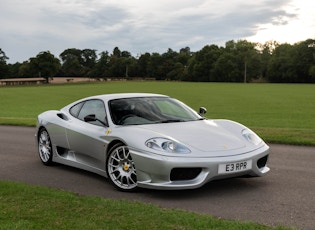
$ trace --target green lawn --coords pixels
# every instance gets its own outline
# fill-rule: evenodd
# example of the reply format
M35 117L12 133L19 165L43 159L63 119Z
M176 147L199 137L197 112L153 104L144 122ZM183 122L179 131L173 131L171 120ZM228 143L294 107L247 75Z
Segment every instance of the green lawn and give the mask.
M0 229L4 230L19 229L23 230L32 229L74 229L78 230L97 229L162 229L176 229L181 230L198 229L241 230L288 229L281 227L273 228L248 222L232 221L219 219L206 215L171 209L164 209L153 205L124 200L113 200L96 197L84 197L71 193L58 190L12 182L0 181Z
M181 100L196 110L201 106L208 108L207 118L223 118L237 121L251 128L255 131L268 142L307 145L315 145L315 85L309 84L243 84L221 83L198 83L176 82L103 82L101 83L77 84L53 85L18 87L0 87L0 124L21 125L35 126L36 116L43 111L53 109L59 109L71 102L78 99L88 96L100 94L130 92L145 92L166 94Z

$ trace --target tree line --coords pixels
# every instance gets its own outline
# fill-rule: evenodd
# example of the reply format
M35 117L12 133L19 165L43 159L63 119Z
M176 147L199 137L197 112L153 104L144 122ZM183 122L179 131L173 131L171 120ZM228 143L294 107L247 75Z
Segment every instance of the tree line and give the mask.
M58 58L48 51L40 52L36 57L32 57L23 63L7 64L8 57L6 56L4 51L0 48L0 78L20 78L43 77L47 79L55 77L82 77L110 79L113 78L123 78L132 79L147 78L159 80L189 81L200 82L261 82L294 83L315 83L315 40L308 39L291 45L286 43L280 44L275 41L270 41L263 44L250 42L246 40L240 40L236 41L232 40L225 43L225 47L220 47L216 45L206 45L200 51L192 52L189 47L182 48L178 52L169 48L165 53L146 53L133 57L129 51L122 51L116 46L111 53L104 51L98 54L96 49L82 49L70 48L63 51Z

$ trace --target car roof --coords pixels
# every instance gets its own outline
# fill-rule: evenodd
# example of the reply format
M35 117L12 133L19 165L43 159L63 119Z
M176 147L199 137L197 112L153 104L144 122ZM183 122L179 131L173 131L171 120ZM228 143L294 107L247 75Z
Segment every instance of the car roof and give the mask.
M168 96L160 94L146 93L115 93L113 94L109 94L97 95L84 98L80 99L69 104L62 108L61 110L68 109L76 104L86 100L99 99L105 101L107 101L117 99L129 98L144 97L168 97Z
M88 99L98 99L107 100L120 99L125 98L142 97L168 97L168 96L160 94L146 93L116 93L112 94L108 94L98 95L86 98L84 98L85 100Z

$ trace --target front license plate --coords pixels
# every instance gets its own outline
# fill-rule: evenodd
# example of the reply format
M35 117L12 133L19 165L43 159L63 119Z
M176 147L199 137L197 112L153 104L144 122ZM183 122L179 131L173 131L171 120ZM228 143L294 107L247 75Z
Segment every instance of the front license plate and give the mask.
M252 168L252 160L246 160L248 161L232 162L234 163L219 164L218 173L220 174L224 174L235 173L244 171L248 170Z

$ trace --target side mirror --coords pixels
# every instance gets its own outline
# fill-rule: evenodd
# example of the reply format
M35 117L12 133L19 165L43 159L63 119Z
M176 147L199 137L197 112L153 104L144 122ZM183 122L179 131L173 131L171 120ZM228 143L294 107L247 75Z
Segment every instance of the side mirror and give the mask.
M101 119L96 118L96 115L95 114L91 114L84 117L84 119L85 122L93 122L97 121L100 122L103 126L107 127L108 126L105 122L100 120Z
M84 120L86 122L92 122L97 121L95 114L91 114L86 116L85 115Z
M205 113L206 115L207 109L203 107L200 107L199 110L199 115L203 117L204 117Z

